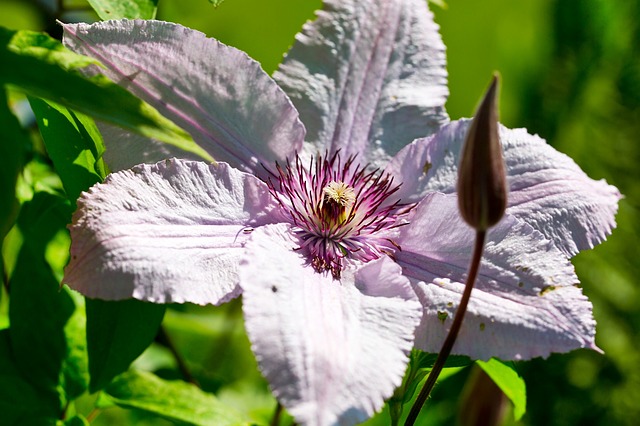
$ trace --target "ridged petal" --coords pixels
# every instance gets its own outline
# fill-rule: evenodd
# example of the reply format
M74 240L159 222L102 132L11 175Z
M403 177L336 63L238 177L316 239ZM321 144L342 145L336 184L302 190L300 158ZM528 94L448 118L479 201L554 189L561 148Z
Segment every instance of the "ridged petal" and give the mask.
M621 196L618 190L603 180L597 181L589 178L571 158L557 151L538 136L530 135L523 129L512 130L501 126L500 135L504 153L510 191L508 198L508 213L528 223L555 243L557 247L570 257L579 251L592 248L606 239L615 226L615 216ZM415 141L400 152L386 168L402 183L398 196L405 201L416 201L432 191L451 193L455 191L460 150L470 121L461 120L445 125L435 136Z
M299 245L293 238L287 225L269 225L255 230L246 246L247 253L240 270L246 328L260 367L275 395L300 424L320 426L329 425L353 425L366 419L380 408L401 382L413 341L414 332L421 314L421 307L407 279L402 276L399 267L386 257L367 264L356 271L344 270L340 281L333 280L330 274L317 273L294 249Z
M344 155L359 154L361 162L372 162L379 166L384 165L392 155L416 138L430 135L444 122L448 121L444 106L448 94L445 61L445 48L431 14L424 0L330 0L324 2L324 9L318 12L316 20L306 24L274 77L294 102L308 131L307 140L312 144L304 146L310 155L328 150L330 155L341 148Z
M106 67L99 70L144 100L190 133L196 141L218 161L224 161L248 171L263 173L261 162L268 165L300 151L305 132L295 109L285 94L257 63L241 51L225 45L198 32L176 24L147 20L101 22L93 24L64 24L64 43L74 51L97 59Z
M234 169L222 162L217 165L173 159L151 165L139 165L132 169L112 174L101 184L96 185L80 196L70 229L72 242L70 263L65 270L63 282L89 297L110 300L132 298L159 303L190 302L201 304L215 304L223 302L239 294L237 268L244 244L252 228L275 220L274 205L266 185L253 176Z
M494 356L503 359L528 359L584 347L596 349L594 342L595 330L591 304L581 291L573 268L566 256L539 232L512 216L507 216L489 232L478 279L472 293L468 309L453 352L479 359L487 359ZM410 279L424 306L422 322L416 333L416 347L431 352L438 352L447 333L460 300L472 253L475 231L463 222L458 213L455 196L433 193L426 197L416 208L410 224L402 228L399 240L403 250L396 253L397 262L403 267L403 273Z

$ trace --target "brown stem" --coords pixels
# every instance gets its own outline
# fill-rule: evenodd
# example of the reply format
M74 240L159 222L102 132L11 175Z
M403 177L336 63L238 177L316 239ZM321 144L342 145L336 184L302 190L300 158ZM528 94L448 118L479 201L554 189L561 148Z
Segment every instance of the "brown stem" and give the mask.
M184 380L193 384L200 387L199 381L193 377L188 368L182 357L178 352L176 348L173 344L170 338L166 332L164 326L161 325L157 336L158 342L162 344L167 347L172 354L182 375Z
M282 404L278 401L272 418L270 424L270 426L278 426L280 422L281 415L283 410L283 408Z
M436 382L455 343L463 321L471 294L478 272L484 246L486 231L477 231L473 255L469 269L469 273L461 300L450 329L425 384L417 398L405 422L405 426L413 426L420 412Z

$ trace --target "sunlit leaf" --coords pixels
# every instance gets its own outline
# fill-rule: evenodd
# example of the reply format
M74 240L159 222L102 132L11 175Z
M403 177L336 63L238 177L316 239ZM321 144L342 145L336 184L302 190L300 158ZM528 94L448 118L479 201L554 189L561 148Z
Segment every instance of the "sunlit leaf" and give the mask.
M120 301L109 301L86 299L87 337L90 379L89 390L93 392L102 389L110 383L113 378L127 370L132 362L150 345L156 335L165 311L165 305L153 304L131 299Z
M393 425L399 424L405 405L409 404L417 395L420 388L426 380L437 358L438 354L428 353L414 349L411 354L409 364L401 386L397 388L393 396L388 402L391 419ZM445 367L439 376L439 382L444 380L472 363L471 359L466 356L453 355L448 357L445 363Z
M241 417L219 401L214 395L204 392L194 385L180 381L169 381L163 380L150 373L132 370L117 377L104 391L106 395L99 403L108 406L111 402L125 408L133 408L149 412L173 421L183 422L196 425L234 426L249 425Z
M127 1L117 0L88 0L88 2L93 8L102 20L120 19L124 18L133 19L151 19L155 18L158 0L131 0Z
M214 7L218 7L219 5L223 3L224 0L208 0Z
M101 158L104 149L101 136L93 120L83 114L77 113L57 104L31 97L29 101L36 116L38 125L48 153L61 179L70 200L74 203L80 194L94 184L101 181L106 175L106 168Z
M526 388L524 380L518 374L513 367L494 358L486 362L482 361L476 361L476 363L494 382L511 401L514 407L514 416L515 420L519 420L523 416L526 411Z
M11 31L0 27L0 63L11 65L0 67L0 83L9 84L31 95L53 101L96 118L151 138L157 139L198 155L207 160L212 160L210 156L194 142L187 133L162 116L154 109L102 75L97 75L90 78L84 76L78 71L89 65L96 65L95 61L69 51L57 41L44 34L27 31Z
M66 395L67 400L71 400L77 398L87 390L89 382L88 359L86 337L86 320L83 303L84 298L77 293L70 293L71 296L75 303L76 309L65 325L64 330L66 341L66 355L62 370L61 385ZM64 292L68 290L64 288L59 291Z

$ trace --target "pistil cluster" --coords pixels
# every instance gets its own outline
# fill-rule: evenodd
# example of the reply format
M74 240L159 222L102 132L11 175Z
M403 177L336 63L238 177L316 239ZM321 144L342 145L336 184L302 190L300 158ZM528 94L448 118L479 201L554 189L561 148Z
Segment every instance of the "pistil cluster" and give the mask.
M339 278L348 261L368 262L384 255L391 255L400 248L393 240L394 229L408 222L403 218L412 206L389 201L389 197L398 190L399 185L394 184L392 177L377 170L367 171L367 167L357 164L353 155L343 163L338 152L329 157L321 156L311 158L306 168L298 155L292 162L288 161L284 167L276 163L277 174L273 172L267 181L271 193L282 207L301 243L299 249L318 273L331 271L334 280Z

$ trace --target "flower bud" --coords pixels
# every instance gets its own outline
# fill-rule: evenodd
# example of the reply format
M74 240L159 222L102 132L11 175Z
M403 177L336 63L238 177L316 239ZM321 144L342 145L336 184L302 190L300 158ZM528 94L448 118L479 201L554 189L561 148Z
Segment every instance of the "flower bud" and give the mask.
M507 187L504 161L499 136L498 123L497 97L499 78L498 74L494 74L492 82L479 107L466 135L459 166L457 191L459 207L462 216L467 223L478 231L483 231L494 225L503 217L507 204Z

